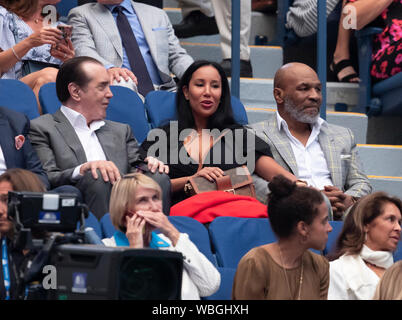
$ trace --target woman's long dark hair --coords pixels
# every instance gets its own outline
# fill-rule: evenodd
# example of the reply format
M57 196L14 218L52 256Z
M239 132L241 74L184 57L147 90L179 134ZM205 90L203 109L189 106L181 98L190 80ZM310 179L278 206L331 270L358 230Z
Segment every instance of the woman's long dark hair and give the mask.
M176 103L178 118L179 131L189 128L195 128L195 122L191 107L185 97L183 91L184 86L188 87L193 74L198 69L205 66L212 66L217 70L221 78L222 94L220 103L217 110L208 120L207 129L217 129L221 130L229 128L241 126L235 122L232 109L231 101L231 97L228 80L223 69L218 63L204 60L199 60L192 63L184 73L178 85L176 97Z

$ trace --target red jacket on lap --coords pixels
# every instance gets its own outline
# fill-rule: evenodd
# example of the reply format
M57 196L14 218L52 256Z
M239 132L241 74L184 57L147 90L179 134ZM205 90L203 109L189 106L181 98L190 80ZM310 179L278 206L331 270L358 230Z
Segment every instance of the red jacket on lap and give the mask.
M267 206L263 204L253 197L234 195L231 193L220 191L213 191L209 192L204 192L193 196L182 201L171 207L170 214L172 216L186 216L191 217L204 224L210 222L217 217L222 216L226 216L246 218L268 218Z

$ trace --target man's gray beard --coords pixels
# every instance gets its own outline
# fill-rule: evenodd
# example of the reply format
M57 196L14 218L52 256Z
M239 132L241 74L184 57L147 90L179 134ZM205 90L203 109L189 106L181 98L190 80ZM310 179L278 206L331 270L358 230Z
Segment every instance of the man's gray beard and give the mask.
M284 99L284 110L295 120L299 122L311 124L314 124L318 119L320 115L318 112L317 115L313 116L309 114L303 112L303 110L297 108L295 104L290 98L286 97Z

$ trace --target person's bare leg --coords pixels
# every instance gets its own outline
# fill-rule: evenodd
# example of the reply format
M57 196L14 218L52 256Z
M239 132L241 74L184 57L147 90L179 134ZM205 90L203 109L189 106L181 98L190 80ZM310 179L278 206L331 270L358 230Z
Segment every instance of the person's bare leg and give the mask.
M345 14L342 12L339 24L337 42L333 57L333 63L336 64L343 60L347 60L350 59L350 50L349 45L350 39L352 32L352 30L344 28L342 24ZM338 80L343 78L356 72L352 65L344 68L337 74ZM357 77L356 77L349 80L349 82L358 82L361 80ZM342 9L345 4L345 0L343 0Z
M20 79L23 82L29 86L33 91L36 97L39 113L42 114L42 109L39 100L39 91L42 86L43 85L50 82L55 82L57 77L58 69L49 67L43 69L39 71L34 72Z

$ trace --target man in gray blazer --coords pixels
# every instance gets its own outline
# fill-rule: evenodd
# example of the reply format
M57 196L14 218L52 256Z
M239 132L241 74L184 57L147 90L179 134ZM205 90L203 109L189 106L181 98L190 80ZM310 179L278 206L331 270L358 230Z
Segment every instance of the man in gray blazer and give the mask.
M62 104L61 108L53 114L46 114L31 121L30 137L31 142L41 161L52 187L63 185L74 185L81 191L90 210L100 219L109 209L109 198L112 185L125 174L134 171L139 167L160 184L163 191L164 213L169 214L170 198L170 181L167 175L168 167L156 159L151 157L143 159L139 156L138 146L129 125L111 121L105 120L106 112L110 99L113 95L109 86L109 76L103 65L98 61L90 57L76 57L64 63L59 70L56 82L57 95Z
M164 11L156 7L129 0L98 0L98 3L90 3L79 6L71 10L68 17L69 24L73 25L72 40L75 50L76 56L90 56L100 61L107 69L111 80L124 85L129 86L138 81L135 75L135 67L130 65L126 51L123 46L116 20L117 18L116 7L120 5L124 8L123 12L126 16L140 48L143 57L149 74L156 89L165 90L175 90L176 86L175 82L170 75L172 73L180 79L182 75L193 60L181 46L168 17Z
M320 189L330 200L335 219L340 219L348 208L359 198L370 193L372 189L370 184L362 169L358 156L353 134L350 129L330 124L319 117L322 100L321 89L321 84L315 71L306 65L299 63L290 63L281 67L277 72L274 79L274 97L277 103L277 114L266 121L252 125L257 134L269 144L275 160L281 165L300 179L305 180L308 184Z

